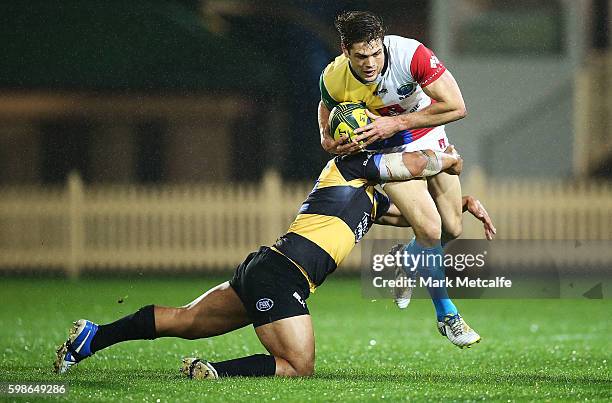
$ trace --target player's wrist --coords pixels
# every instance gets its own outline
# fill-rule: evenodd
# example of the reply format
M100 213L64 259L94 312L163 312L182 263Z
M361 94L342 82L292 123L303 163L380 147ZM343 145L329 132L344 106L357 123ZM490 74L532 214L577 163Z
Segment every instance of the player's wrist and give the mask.
M394 117L394 119L396 123L396 132L407 130L411 129L410 124L411 120L409 115L399 115Z

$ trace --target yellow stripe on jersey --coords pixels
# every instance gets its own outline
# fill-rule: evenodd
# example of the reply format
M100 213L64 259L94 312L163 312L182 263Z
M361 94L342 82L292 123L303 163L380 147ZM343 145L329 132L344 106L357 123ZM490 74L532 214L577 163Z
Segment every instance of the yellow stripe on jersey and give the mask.
M374 198L375 189L373 186L369 186L365 188L365 191L369 198L372 203L372 215L376 217L377 203L375 203Z
M368 182L366 179L359 178L347 181L341 173L336 164L335 160L331 160L322 171L315 185L315 189L319 189L331 186L339 186L343 185L357 188L361 187Z
M322 283L328 274L332 273L370 228L377 216L378 211L386 211L385 204L380 208L378 204L386 199L382 195L378 197L374 188L367 180L359 178L365 174L365 164L370 160L368 155L341 158L336 158L328 163L321 174L314 188L302 205L298 215L286 233L277 240L274 247L298 266L309 281L311 288Z
M378 85L374 83L370 84L365 84L358 80L351 71L348 58L342 54L326 67L321 76L320 82L322 99L330 111L339 102L364 102L370 111L374 111L385 106L381 97L375 95Z
M317 286L311 279L305 269L301 267L301 266L288 256L279 250L274 246L272 246L271 249L276 252L284 256L294 264L300 271L307 281L309 285L309 289L312 294L316 291Z
M299 214L296 219L291 225L288 231L302 236L313 242L326 252L338 266L355 246L355 234L343 220L337 217L315 214Z

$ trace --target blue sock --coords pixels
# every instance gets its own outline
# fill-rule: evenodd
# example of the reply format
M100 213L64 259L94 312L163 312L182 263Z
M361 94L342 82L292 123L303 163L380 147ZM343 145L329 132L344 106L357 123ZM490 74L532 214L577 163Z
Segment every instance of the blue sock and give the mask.
M421 263L417 267L417 271L422 278L426 279L431 277L434 280L443 280L445 277L445 270L443 264L444 253L442 247L439 243L436 246L428 248L422 246L417 243L414 237L411 242L405 246L405 250L410 254L416 256L421 255ZM454 315L458 313L457 309L449 297L447 292L446 287L427 287L436 311L437 320L442 321L445 316L450 314Z

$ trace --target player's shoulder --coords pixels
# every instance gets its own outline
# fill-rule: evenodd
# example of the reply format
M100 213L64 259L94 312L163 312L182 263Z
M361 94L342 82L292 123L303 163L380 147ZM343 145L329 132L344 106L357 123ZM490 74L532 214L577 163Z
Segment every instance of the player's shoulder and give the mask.
M338 186L363 185L368 181L362 178L364 177L363 171L364 169L363 164L367 159L365 153L351 155L337 156L328 161L328 162L321 172L317 180L317 187ZM359 183L355 183L357 179Z
M343 54L338 55L333 61L328 64L323 71L322 75L325 79L332 78L345 74L348 68L348 58Z
M396 35L387 35L384 39L384 43L387 48L388 52L394 55L405 56L409 56L413 55L416 51L418 47L422 45L422 43L416 39L408 38Z
M354 181L358 179L361 185L364 185L368 182L366 178L365 169L367 163L370 159L372 155L365 153L357 153L357 154L337 156L333 159L335 165L342 176L347 181Z
M347 74L349 74L349 66L348 58L342 54L337 57L326 67L321 75L319 83L322 99L326 106L330 110L342 100L345 99L345 84L347 80Z

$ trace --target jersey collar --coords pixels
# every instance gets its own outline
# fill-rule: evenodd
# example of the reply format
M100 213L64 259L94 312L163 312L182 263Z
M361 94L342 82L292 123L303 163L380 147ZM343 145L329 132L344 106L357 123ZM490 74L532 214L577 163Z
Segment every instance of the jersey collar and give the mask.
M376 80L372 81L366 81L361 78L352 68L349 60L349 64L348 62L349 69L354 78L360 82L365 85L375 85L379 84L382 80L383 75L386 73L388 67L389 61L389 56L387 47L383 42L384 60L384 64L382 69Z

